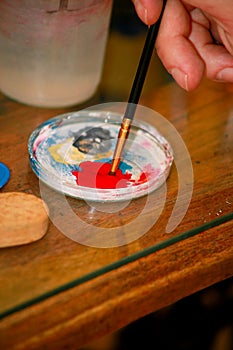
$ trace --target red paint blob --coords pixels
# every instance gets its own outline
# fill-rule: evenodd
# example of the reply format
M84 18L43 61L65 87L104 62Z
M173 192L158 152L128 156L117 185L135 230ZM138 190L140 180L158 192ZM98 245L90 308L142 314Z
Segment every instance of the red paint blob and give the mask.
M108 189L125 188L132 184L137 185L147 181L147 177L143 172L140 177L140 178L137 182L131 179L132 175L133 174L129 173L123 174L119 167L115 175L109 175L111 168L111 163L96 162L86 161L79 164L81 171L72 171L72 174L76 177L76 181L77 185L86 187L95 188Z

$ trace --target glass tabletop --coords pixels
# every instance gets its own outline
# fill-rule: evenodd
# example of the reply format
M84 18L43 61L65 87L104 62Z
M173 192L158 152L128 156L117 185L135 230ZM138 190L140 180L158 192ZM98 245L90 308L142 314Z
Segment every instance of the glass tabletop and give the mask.
M2 318L101 275L193 236L233 219L233 103L231 87L204 82L198 90L188 94L172 83L165 79L163 86L157 86L157 82L152 83L153 77L149 75L150 82L142 97L143 120L156 127L170 143L174 151L174 163L168 178L162 187L149 195L120 204L108 206L65 196L40 183L30 167L27 152L27 143L29 136L42 122L63 112L63 110L50 110L20 105L1 96L2 113L0 117L0 149L1 161L8 165L11 171L11 178L1 191L21 191L35 194L39 197L43 196L48 201L52 217L48 232L43 239L29 245L0 249L1 283L0 314ZM107 60L103 74L104 78L97 101L108 107L116 91L110 91L110 82L105 80L109 70L109 60L115 47L111 47L111 51L107 52ZM80 243L67 236L61 228L64 224L80 232L87 240ZM115 45L119 48L119 37L110 40L109 45ZM159 64L156 59L150 70L157 69ZM70 218L70 212L78 218L77 222ZM159 111L159 118L153 118L154 111ZM127 98L125 93L119 93L118 98ZM109 240L109 232L113 233L114 241ZM89 238L98 233L94 242ZM103 247L103 241L109 242Z

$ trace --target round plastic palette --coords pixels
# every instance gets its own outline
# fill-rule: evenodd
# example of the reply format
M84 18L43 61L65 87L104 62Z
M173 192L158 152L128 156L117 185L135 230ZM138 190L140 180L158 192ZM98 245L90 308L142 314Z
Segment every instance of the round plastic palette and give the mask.
M110 166L115 148L122 119L122 115L110 111L90 110L84 110L76 112L63 114L49 120L40 125L30 136L28 144L30 163L33 170L40 180L57 191L73 197L94 201L122 201L143 196L155 190L165 182L169 173L173 160L173 154L170 144L154 127L137 119L132 124L129 136L126 142L119 168L119 182L114 175L111 183L106 172ZM104 179L102 172L103 166L105 170Z

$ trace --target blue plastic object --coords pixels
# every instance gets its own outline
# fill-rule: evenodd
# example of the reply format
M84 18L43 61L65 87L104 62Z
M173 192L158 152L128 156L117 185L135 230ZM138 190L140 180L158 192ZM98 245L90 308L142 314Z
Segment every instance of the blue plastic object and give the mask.
M10 177L10 171L8 167L4 164L0 162L0 189L6 184Z

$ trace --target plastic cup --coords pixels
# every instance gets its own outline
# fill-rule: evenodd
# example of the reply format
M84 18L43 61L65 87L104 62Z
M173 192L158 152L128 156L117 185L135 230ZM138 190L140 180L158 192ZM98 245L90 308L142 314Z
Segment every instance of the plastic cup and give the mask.
M112 6L112 0L6 0L1 0L0 5L0 90L6 95L19 102L40 107L66 107L83 103L92 97L96 92L101 79L106 43L108 35Z

